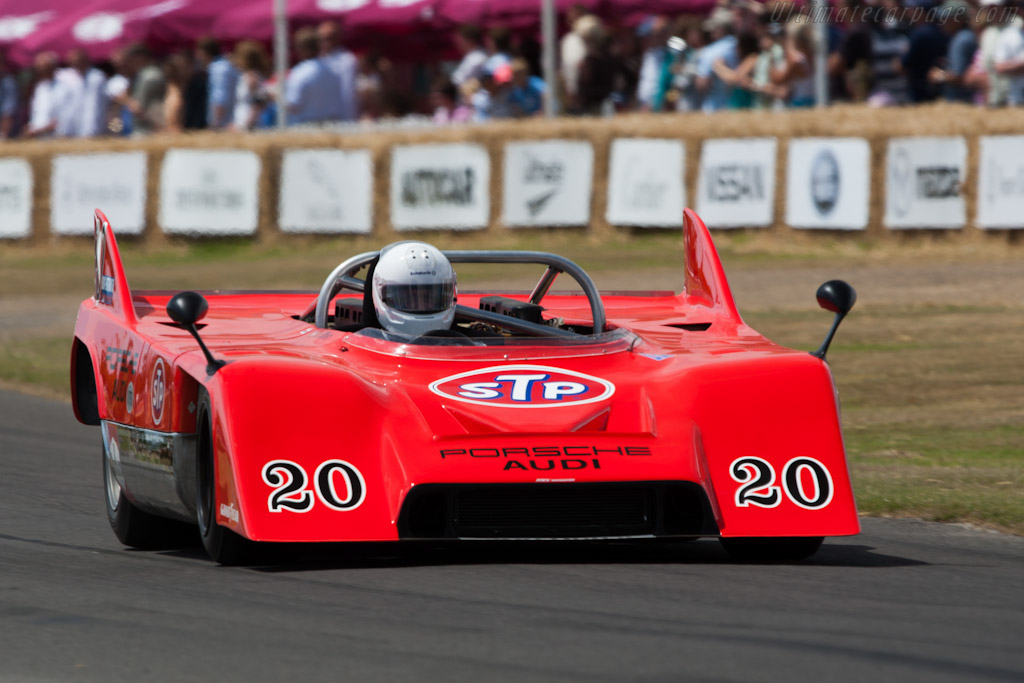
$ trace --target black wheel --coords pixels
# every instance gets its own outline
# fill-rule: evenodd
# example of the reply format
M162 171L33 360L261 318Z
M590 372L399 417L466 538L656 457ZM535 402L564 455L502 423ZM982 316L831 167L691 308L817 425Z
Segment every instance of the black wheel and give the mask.
M784 562L802 560L814 555L823 543L824 537L779 537L775 538L719 538L720 542L724 548L733 558L741 561L762 562Z
M182 547L194 542L194 531L190 525L152 515L140 509L127 499L113 471L113 464L106 449L103 448L103 461L104 497L108 520L116 536L121 543L127 546L148 549Z
M224 565L244 564L253 554L256 544L221 526L216 521L216 477L213 434L208 395L201 388L199 401L196 468L196 508L200 537L207 552L214 561Z

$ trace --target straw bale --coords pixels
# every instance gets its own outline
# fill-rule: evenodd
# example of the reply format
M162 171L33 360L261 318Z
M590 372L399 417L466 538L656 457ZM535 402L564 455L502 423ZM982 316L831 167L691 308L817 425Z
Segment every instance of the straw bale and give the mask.
M58 154L144 150L149 156L147 191L146 227L140 241L155 248L186 238L165 237L158 227L160 168L167 148L252 150L261 156L259 224L255 239L270 244L282 239L307 239L283 234L277 229L278 197L283 150L291 148L369 149L374 165L374 237L391 239L397 234L390 222L389 207L391 149L396 145L472 141L487 148L491 161L491 204L489 224L483 233L500 241L513 233L501 224L504 143L514 140L570 139L587 140L594 144L594 173L590 227L579 231L579 238L601 241L627 239L632 230L610 226L605 219L610 142L617 137L647 137L677 139L685 143L687 197L692 205L695 200L702 142L714 138L775 136L778 140L776 206L771 234L788 241L819 238L820 231L797 231L783 225L788 139L808 136L863 137L871 148L872 173L868 231L826 233L836 239L972 241L994 240L1010 244L1021 244L1020 231L984 231L973 226L977 196L978 135L1024 134L1024 109L984 110L964 105L938 104L912 108L878 109L843 104L824 110L797 110L781 112L722 112L711 116L700 114L627 114L609 118L535 119L443 128L344 132L330 131L292 131L245 134L203 132L124 139L18 141L0 146L0 157L23 157L29 162L34 174L33 231L26 244L41 245L79 238L60 238L49 233L51 159ZM968 211L968 227L962 231L888 231L883 226L887 139L900 136L943 136L962 135L968 139L968 173L964 190Z

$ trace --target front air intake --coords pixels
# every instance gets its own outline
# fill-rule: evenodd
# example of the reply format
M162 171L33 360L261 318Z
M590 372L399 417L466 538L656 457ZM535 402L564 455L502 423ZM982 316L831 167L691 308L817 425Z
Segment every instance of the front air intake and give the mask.
M452 538L475 539L556 539L715 535L717 531L707 498L701 486L688 482L636 482L632 483L530 484L430 484L413 487L405 500L399 518L399 534L402 539L431 539Z

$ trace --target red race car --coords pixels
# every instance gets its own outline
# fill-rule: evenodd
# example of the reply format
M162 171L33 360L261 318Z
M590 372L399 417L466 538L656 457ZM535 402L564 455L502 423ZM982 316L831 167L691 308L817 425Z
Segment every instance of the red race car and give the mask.
M856 535L859 525L843 445L835 386L824 357L838 324L856 301L854 290L839 280L818 289L819 304L836 315L822 347L813 353L780 348L743 323L734 304L717 254L702 220L686 210L683 291L601 293L579 265L551 253L507 251L439 251L420 242L404 242L349 258L330 273L319 293L130 291L107 217L95 213L95 293L80 306L71 356L71 390L77 419L101 427L106 504L111 525L122 543L142 547L164 544L186 524L196 525L209 556L221 563L242 562L260 542L317 542L467 539L625 539L717 537L731 554L742 559L800 559L815 553L825 536ZM531 292L454 292L454 266L461 263L538 264L544 272ZM575 280L573 293L549 291L560 273Z

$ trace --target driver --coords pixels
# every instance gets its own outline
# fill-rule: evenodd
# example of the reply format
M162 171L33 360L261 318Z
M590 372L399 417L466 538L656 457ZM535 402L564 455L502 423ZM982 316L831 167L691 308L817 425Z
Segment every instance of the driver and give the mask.
M372 285L372 300L376 314L383 329L387 332L416 337L435 331L450 330L455 313L456 275L449 261L440 250L429 244L417 241L399 241L383 248L374 270Z

